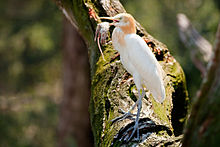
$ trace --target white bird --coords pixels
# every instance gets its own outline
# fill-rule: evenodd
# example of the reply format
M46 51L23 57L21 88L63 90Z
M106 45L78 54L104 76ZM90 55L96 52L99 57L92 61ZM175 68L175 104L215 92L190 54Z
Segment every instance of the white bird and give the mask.
M145 42L141 37L136 34L136 27L134 18L130 14L126 13L122 13L112 17L101 17L101 19L106 19L113 20L113 24L115 27L113 31L112 38L113 47L118 51L120 55L120 59L125 69L133 76L134 82L138 90L139 98L129 111L122 116L120 120L124 119L131 115L131 111L135 108L136 104L138 109L133 131L128 140L128 142L137 130L137 136L139 140L139 133L138 124L140 113L142 106L142 99L145 95L144 86L150 91L156 101L160 103L164 101L166 95L163 80L163 70L152 52ZM119 120L118 118L115 119ZM142 94L141 92L142 89Z

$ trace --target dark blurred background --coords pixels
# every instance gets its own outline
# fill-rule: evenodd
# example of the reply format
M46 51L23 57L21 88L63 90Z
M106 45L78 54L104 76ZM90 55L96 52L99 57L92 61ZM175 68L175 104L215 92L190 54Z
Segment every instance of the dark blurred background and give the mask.
M56 145L57 139L56 134L59 117L59 105L61 101L63 84L62 85L63 71L62 59L63 17L61 12L51 0L8 0L6 1L0 1L0 147L16 147L33 146L52 147ZM127 11L133 15L145 28L150 34L160 41L167 45L172 54L182 66L185 72L190 98L195 95L201 81L201 73L196 68L190 58L190 48L186 48L179 38L176 16L177 13L183 13L187 15L198 32L212 44L214 43L215 35L220 15L220 4L219 0L166 0L162 1L158 0L121 0ZM74 139L70 141L71 146L76 146Z

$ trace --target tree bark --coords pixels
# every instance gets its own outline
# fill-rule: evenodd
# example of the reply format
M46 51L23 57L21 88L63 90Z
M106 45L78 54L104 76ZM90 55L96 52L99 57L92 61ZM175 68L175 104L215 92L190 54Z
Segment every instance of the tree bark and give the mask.
M137 91L132 80L128 80L131 76L124 69L121 63L117 62L120 58L113 58L117 53L113 48L110 39L107 44L101 47L104 51L105 61L100 56L97 45L94 41L94 36L97 23L102 21L98 18L101 16L113 16L119 13L125 12L124 8L118 0L106 0L94 1L88 0L84 1L76 0L56 0L57 4L72 24L78 27L78 29L86 41L89 54L91 77L91 86L90 115L92 128L95 142L95 146L126 145L138 144L141 146L172 145L176 146L180 144L180 137L174 137L182 134L183 127L187 117L188 106L189 102L184 73L178 62L170 54L166 46L154 38L144 30L138 22L136 22L137 30L137 34L144 38L146 42L151 48L166 74L164 81L166 88L166 99L162 105L154 101L151 95L143 100L143 107L140 122L146 123L148 119L154 122L155 125L145 127L142 129L141 138L148 133L152 134L142 143L134 142L125 143L120 141L120 133L122 133L125 126L129 127L131 120L121 121L111 125L110 120L121 115L118 110L120 108L126 111L133 105L136 100ZM150 129L149 128L155 131L145 131ZM169 133L171 129L173 133Z
M216 43L214 49L214 53L211 61L209 62L208 67L208 71L204 79L197 97L192 107L192 110L190 118L187 125L185 135L183 141L183 146L189 147L204 146L219 146L220 130L220 115L218 115L220 110L220 77L219 79L220 71L220 24L219 22L218 30L216 36Z
M90 92L90 80L89 71L88 54L86 45L84 41L78 32L75 27L74 27L64 18L63 25L63 39L62 43L63 51L63 97L60 108L60 112L58 130L57 135L58 133L58 147L66 147L71 146L75 143L81 147L89 147L93 145L93 141L89 118L89 111L88 111Z

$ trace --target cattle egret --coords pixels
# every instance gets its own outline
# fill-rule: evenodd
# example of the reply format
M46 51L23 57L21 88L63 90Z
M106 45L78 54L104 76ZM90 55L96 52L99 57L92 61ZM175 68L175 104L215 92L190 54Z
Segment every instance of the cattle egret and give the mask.
M132 115L131 111L137 106L137 113L134 128L132 133L127 141L131 139L135 132L137 131L137 137L139 140L139 133L138 124L140 113L142 106L142 99L145 95L144 86L150 91L156 101L160 103L164 102L165 96L165 90L163 82L163 70L152 52L145 42L141 37L136 34L136 30L135 21L133 17L129 14L125 13L121 13L113 17L101 17L101 19L107 19L113 21L112 25L116 26L113 31L112 38L113 47L118 51L120 55L120 59L125 69L133 76L134 82L137 88L139 96L138 100L136 102L129 111L120 117L116 118L118 120L122 120Z

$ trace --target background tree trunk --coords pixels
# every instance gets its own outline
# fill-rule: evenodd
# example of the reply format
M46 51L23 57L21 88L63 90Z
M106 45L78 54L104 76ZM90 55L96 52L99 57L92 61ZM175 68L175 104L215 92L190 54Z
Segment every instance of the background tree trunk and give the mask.
M78 27L78 29L86 41L88 49L91 72L91 89L90 114L91 122L96 146L101 146L120 145L125 143L119 141L120 135L116 135L124 132L119 130L126 126L129 126L131 120L121 121L111 125L110 120L121 115L118 110L120 108L126 111L133 105L136 100L137 91L132 80L127 80L131 77L124 69L120 62L116 62L120 58L114 58L117 53L112 47L111 42L102 47L106 61L103 60L94 41L94 36L97 23L100 22L99 16L112 16L125 11L123 7L118 0L91 1L91 0L82 1L78 0L56 0L57 4L73 25ZM142 129L141 137L150 133L154 133L148 137L148 139L141 143L142 146L171 145L179 146L181 137L174 137L182 134L183 126L187 117L187 113L189 101L186 86L184 74L179 64L170 54L166 46L155 39L142 28L138 22L136 22L137 28L137 33L146 40L146 42L151 48L164 70L167 76L164 80L166 88L166 99L162 105L154 101L151 95L143 100L143 106L141 118L148 118L154 122L153 131L145 131L151 127L147 126ZM145 119L141 119L140 122L146 122ZM173 135L168 132L172 129ZM128 143L133 144L138 142Z
M220 24L219 22L218 30L216 36L216 43L214 49L214 53L211 61L209 62L208 67L208 71L204 79L200 90L193 106L192 105L192 110L190 118L188 122L183 142L183 146L188 146L192 147L199 146L219 146L220 130L220 117L219 113L220 109L220 77L219 79L220 71Z
M213 51L212 50L212 46L209 42L208 40L207 40L198 33L198 32L193 26L190 21L185 14L180 13L178 14L177 15L177 22L179 30L179 35L181 40L185 46L189 49L190 49L191 60L192 60L194 64L201 73L203 77L204 77L207 71L206 70L207 63L210 61Z
M89 104L90 90L89 66L88 59L88 54L86 45L82 38L76 29L64 18L63 27L63 39L62 43L63 51L63 84L64 89L63 94L63 98L61 103L60 112L58 131L58 147L65 147L73 145L75 143L81 147L88 147L93 146L93 142L91 129L90 125L88 108Z

